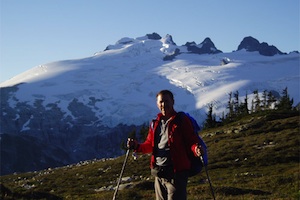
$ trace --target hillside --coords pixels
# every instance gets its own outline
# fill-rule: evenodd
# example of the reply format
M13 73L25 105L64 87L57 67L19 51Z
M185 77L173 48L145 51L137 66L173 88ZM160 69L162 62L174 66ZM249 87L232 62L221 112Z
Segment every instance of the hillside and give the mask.
M206 142L209 149L209 164L208 168L211 181L214 187L217 199L296 199L300 198L299 187L299 112L269 112L269 113L250 115L238 121L222 127L202 131L200 134ZM58 168L21 174L8 175L0 177L2 199L106 199L111 199L114 192L113 188L116 184L124 160L124 156L113 159L93 160ZM131 156L127 163L124 174L124 181L120 188L126 188L118 192L118 199L154 199L153 179L149 174L149 156L144 155L135 160ZM200 175L190 178L188 186L189 199L208 199L212 198L204 170Z

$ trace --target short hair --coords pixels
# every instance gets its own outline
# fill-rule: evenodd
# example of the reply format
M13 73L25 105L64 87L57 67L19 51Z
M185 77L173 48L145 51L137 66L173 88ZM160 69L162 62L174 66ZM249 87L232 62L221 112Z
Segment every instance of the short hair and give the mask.
M156 98L160 95L169 95L170 96L172 100L174 100L174 96L172 92L168 90L161 90L161 91L157 93Z

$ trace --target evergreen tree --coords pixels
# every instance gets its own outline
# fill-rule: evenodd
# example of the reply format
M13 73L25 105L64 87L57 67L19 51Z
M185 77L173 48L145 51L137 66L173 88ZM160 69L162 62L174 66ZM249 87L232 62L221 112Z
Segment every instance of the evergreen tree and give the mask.
M209 110L208 109L207 117L204 123L204 129L209 128L215 127L216 125L216 118L213 114L213 105L211 102L208 106Z
M262 94L262 103L261 101L262 106L261 104L263 110L267 110L268 106L267 107L268 103L267 97L268 95L267 94L267 90L264 90Z
M233 104L234 108L234 113L235 115L239 115L240 114L240 110L239 97L239 93L237 90L234 94L234 100Z
M251 104L251 113L255 112L254 111L254 99L252 99Z
M276 107L280 110L292 110L293 106L292 108L293 103L293 99L290 99L288 92L287 86L283 91L282 93L282 97L281 97L277 106Z
M228 105L227 108L229 109L229 113L227 115L227 119L232 120L232 119L234 115L234 107L232 101L232 92L230 92L229 95Z
M248 115L249 114L248 103L248 95L246 91L246 97L245 95L244 103L241 103L240 108L240 114L243 115Z
M267 106L269 109L273 109L272 105L273 106L274 103L275 105L276 99L272 92L270 91L269 90L267 97Z
M253 92L255 96L254 97L254 103L253 101L254 105L254 111L257 112L261 111L261 101L259 95L258 90L256 90Z

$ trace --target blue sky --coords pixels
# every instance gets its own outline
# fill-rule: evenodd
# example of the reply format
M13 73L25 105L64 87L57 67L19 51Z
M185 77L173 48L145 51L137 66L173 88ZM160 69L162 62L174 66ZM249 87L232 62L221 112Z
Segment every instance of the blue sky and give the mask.
M270 45L274 45L280 50L288 53L294 50L300 50L299 33L299 0L253 0L249 1L233 0L224 1L214 0L189 0L185 1L175 0L154 0L150 1L140 0L30 0L23 1L10 0L0 0L0 32L0 83L38 65L60 60L81 58L91 56L96 52L103 51L109 44L114 44L120 39L124 37L134 38L155 32L163 37L167 34L172 35L174 42L179 45L194 41L199 44L207 37L211 38L217 48L225 52L235 51L243 38L247 36L252 36L262 42L266 42Z

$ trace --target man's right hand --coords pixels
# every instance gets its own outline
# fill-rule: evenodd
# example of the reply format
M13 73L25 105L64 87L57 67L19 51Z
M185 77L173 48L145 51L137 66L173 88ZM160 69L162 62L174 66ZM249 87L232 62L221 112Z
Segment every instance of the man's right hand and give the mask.
M127 144L127 148L131 150L136 150L138 148L138 144L137 140L129 138L128 137Z

